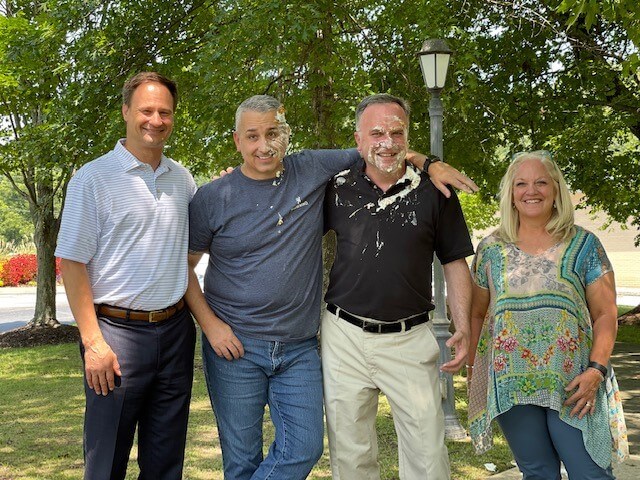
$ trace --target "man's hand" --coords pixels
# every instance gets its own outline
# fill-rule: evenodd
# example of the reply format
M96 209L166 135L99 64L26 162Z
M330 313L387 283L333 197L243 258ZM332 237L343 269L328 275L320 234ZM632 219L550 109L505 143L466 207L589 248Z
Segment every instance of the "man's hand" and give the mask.
M213 181L223 177L228 174L233 172L234 168L232 167L227 167L227 168L220 171L218 176L212 176L211 180Z
M428 173L433 184L439 190L448 198L450 197L450 192L446 185L449 185L459 190L469 193L477 192L479 188L470 178L463 174L453 167L441 161L437 161L429 165L428 169Z
M233 332L230 326L221 320L214 322L208 322L204 325L201 325L208 340L213 349L218 356L230 361L242 357L244 353L243 345Z
M108 344L102 338L85 347L84 359L85 361L85 375L89 388L95 390L96 394L105 396L115 388L115 375L120 376L122 375L119 363L116 355Z
M454 358L440 367L440 370L447 373L457 373L465 363L468 353L469 339L467 334L456 331L446 343L447 347L451 348L454 347L455 351Z

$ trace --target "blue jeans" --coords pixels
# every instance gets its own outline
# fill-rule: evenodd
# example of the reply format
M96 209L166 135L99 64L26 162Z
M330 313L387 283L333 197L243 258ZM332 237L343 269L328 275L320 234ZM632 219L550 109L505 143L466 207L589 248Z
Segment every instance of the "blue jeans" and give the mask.
M612 468L603 469L594 462L585 448L581 431L567 424L560 419L557 411L533 405L516 405L496 418L514 455L519 468L523 474L523 480L560 480L560 461L563 462L571 480L613 480Z
M242 358L230 361L216 355L203 334L203 365L210 398L216 418L223 459L225 479L234 480L304 480L323 453L323 404L321 367L317 338L287 343L259 340L236 334L244 346L245 354ZM263 460L263 416L267 403L275 430L275 438L269 449L267 456Z

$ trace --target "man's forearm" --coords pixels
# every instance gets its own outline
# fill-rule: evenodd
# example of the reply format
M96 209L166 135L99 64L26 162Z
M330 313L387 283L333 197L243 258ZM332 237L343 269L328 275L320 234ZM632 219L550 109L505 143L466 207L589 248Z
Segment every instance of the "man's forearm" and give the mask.
M441 160L437 157L429 155L429 156L412 150L408 150L407 153L406 160L414 166L420 170L424 171L425 164L427 163L427 159L431 160L427 166L427 171L430 164L434 161L438 161Z
M203 254L189 254L189 272L188 287L185 295L185 299L191 312L202 329L207 331L207 327L221 321L215 314L208 304L200 286L197 276L194 270Z
M456 330L468 336L470 333L470 323L471 301L472 283L468 265L464 259L460 259L453 262L448 263L443 266L447 289L448 303Z
M65 290L71 310L78 327L82 341L85 347L89 347L99 341L104 341L98 324L93 299L93 294L91 288L87 269L85 264L65 259L61 259L61 269Z

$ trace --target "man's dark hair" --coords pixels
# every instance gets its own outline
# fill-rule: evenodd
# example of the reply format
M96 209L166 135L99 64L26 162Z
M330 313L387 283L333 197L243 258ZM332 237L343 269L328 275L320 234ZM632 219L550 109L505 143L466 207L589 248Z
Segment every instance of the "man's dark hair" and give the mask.
M173 109L176 109L178 101L178 92L176 83L168 78L156 72L140 72L127 80L123 86L122 93L123 104L130 106L132 97L135 90L141 85L145 83L151 83L149 82L159 83L167 88L173 97Z
M399 97L383 93L372 95L364 98L357 107L355 112L356 130L358 130L360 118L365 109L369 106L375 104L383 104L394 103L400 106L406 114L408 121L410 114L410 107L407 101Z

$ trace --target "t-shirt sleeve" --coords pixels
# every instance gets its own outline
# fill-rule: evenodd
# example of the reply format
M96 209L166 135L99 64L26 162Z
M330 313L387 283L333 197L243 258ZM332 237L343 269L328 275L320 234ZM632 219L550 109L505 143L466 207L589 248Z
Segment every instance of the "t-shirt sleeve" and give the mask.
M586 251L585 260L583 264L583 277L585 280L585 285L587 286L593 283L607 273L613 271L611 263L606 254L604 247L598 238L593 233L588 233L588 240L586 246Z
M316 170L317 175L326 181L330 179L336 174L354 165L360 158L359 152L355 149L340 149L338 150L326 149L324 150L304 150L298 154L291 157L296 161L301 161L306 162L310 167Z
M98 244L99 222L95 196L96 188L84 177L74 176L68 185L55 254L58 257L86 264L92 259L97 250Z
M197 190L189 205L189 250L193 252L199 252L208 253L213 237L213 232L210 226L212 221L210 213L210 209L212 201L211 190L211 184L206 184Z
M459 259L472 255L474 253L468 230L460 204L457 196L453 190L451 190L451 197L448 199L439 193L442 202L439 213L439 217L436 232L436 239L435 250L438 257L443 265Z

